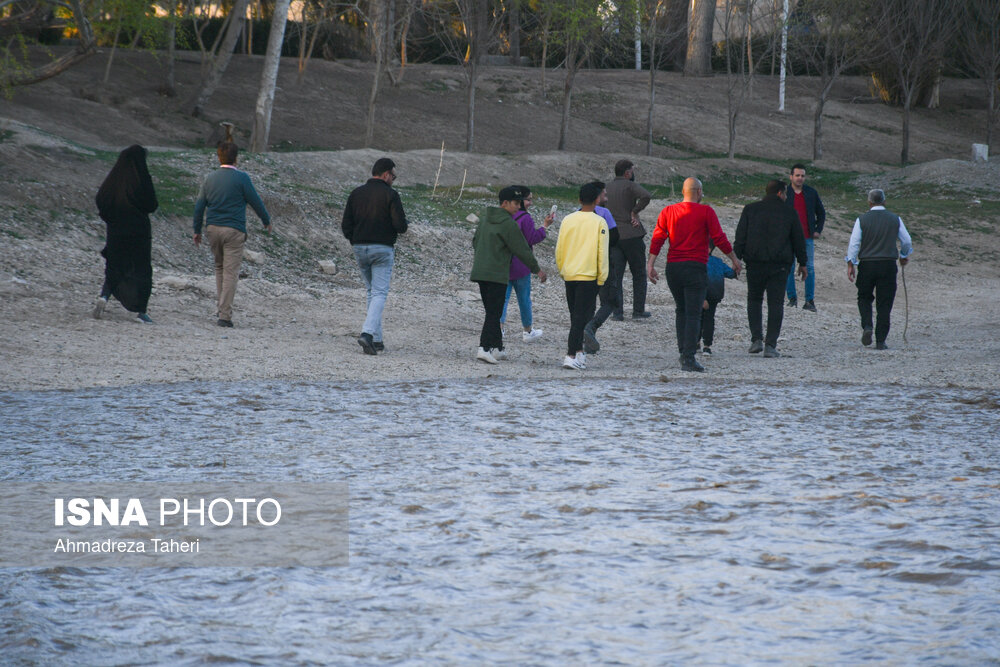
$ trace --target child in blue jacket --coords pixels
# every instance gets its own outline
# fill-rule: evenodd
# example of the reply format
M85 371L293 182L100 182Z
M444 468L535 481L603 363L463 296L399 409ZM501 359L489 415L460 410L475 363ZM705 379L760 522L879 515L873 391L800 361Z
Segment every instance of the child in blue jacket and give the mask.
M708 286L702 312L700 339L702 343L702 354L712 355L711 348L714 338L715 320L716 307L724 297L725 288L724 283L725 278L735 279L736 275L732 268L722 260L713 254L709 257L707 265ZM710 248L710 252L714 252L714 243Z

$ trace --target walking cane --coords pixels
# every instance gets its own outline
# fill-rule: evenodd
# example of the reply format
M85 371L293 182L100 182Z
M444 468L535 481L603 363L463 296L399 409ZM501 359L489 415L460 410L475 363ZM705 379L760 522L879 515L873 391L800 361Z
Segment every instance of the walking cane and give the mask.
M904 343L908 343L907 339L908 319L908 295L905 278L905 265L901 264L900 266L902 282L904 290L905 318L903 336Z

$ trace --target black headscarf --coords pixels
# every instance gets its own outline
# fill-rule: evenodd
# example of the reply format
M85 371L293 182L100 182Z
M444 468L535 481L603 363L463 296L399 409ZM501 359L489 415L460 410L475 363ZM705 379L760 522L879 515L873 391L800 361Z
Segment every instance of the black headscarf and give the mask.
M139 145L133 145L121 151L116 163L101 185L96 197L96 201L100 217L111 226L139 222L148 223L148 215L157 209L158 204L146 161L146 149Z

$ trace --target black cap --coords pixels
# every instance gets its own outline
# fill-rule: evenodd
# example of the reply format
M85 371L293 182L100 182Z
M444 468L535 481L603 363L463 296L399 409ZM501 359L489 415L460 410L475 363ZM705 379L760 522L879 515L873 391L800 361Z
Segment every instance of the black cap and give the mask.
M516 186L509 186L500 190L498 197L499 203L503 203L505 201L519 201L523 199L521 192Z

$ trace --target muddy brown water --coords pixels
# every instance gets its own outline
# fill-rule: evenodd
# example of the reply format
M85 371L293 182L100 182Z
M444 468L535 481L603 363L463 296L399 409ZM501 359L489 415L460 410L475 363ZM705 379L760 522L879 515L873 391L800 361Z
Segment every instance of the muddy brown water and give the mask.
M0 481L347 481L350 489L350 565L339 568L0 568L0 664L486 664L651 664L866 663L997 664L1000 651L1000 395L977 390L809 384L741 384L695 380L653 384L579 378L559 382L459 381L363 384L205 383L0 394Z

